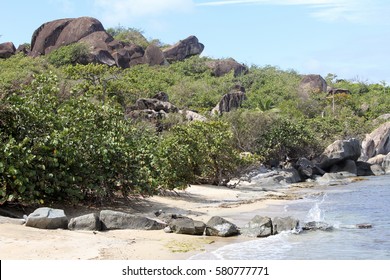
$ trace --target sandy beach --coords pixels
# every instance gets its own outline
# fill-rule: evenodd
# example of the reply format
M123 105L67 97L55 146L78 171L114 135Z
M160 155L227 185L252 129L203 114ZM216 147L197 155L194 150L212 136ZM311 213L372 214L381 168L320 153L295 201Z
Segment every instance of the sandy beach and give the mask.
M185 259L202 252L209 251L232 242L246 241L248 239L242 236L226 238L172 234L166 233L162 230L155 231L117 230L102 232L59 230L44 230L13 224L0 220L0 259L17 260L124 260L162 260ZM184 191L172 192L163 196L156 196L148 198L135 200L120 206L114 207L115 210L131 213L144 213L152 218L154 212L161 210L170 213L182 214L192 218L206 222L213 216L220 216L240 226L244 225L250 215L261 215L261 210L273 204L279 204L289 200L299 198L303 188L290 187L275 191L263 191L252 185L244 185L231 190L225 187L207 186L191 186ZM98 208L82 209L72 208L64 211L69 218L88 212L98 212Z

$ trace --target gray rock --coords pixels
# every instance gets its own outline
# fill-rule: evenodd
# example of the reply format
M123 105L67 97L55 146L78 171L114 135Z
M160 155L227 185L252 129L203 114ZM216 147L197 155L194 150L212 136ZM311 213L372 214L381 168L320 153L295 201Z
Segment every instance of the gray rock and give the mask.
M357 223L356 228L361 229L369 229L373 227L372 224L364 223L360 224L358 224Z
M389 153L386 155L380 154L368 160L367 163L371 164L371 170L376 176L377 174L376 172L382 173L381 170L385 173L390 173L390 153ZM378 175L382 175L384 174L380 174ZM380 168L377 167L379 166Z
M319 230L324 231L331 231L334 229L333 226L326 223L325 222L311 221L312 222L308 222L303 225L302 230L311 231Z
M314 176L319 175L323 176L325 173L326 172L316 165L311 161L305 158L299 158L297 162L294 164L294 168L298 171L299 175L304 179L314 178Z
M246 98L245 90L244 88L240 86L236 86L235 88L230 91L230 93L224 95L220 101L212 110L212 114L222 115L223 113L232 111L232 110L240 108L243 102Z
M366 135L365 139L362 143L362 160L366 161L371 158L381 154L386 155L390 152L390 122L386 122L379 127L371 133Z
M341 172L337 173L327 173L325 174L321 177L316 180L318 183L328 185L339 185L349 183L351 178L356 177L356 174L354 174L346 172Z
M271 218L259 216L257 215L247 224L243 227L241 229L241 234L251 237L267 237L273 234L273 229L272 222Z
M227 237L234 236L239 234L239 231L236 225L220 217L216 216L215 216L210 219L206 225L206 235L208 236L212 236Z
M191 36L181 41L170 47L163 50L163 53L168 62L180 61L185 59L194 55L197 55L202 53L204 49L204 45L200 43L199 44L198 38L194 36Z
M370 166L371 173L375 176L379 176L387 174L386 173L382 166L377 164L374 164Z
M100 218L102 225L102 230L128 229L143 230L159 230L164 229L167 225L160 221L153 219L141 216L129 214L121 212L114 211L108 210L102 210L100 213Z
M43 229L67 229L68 225L68 219L63 210L59 209L55 209L44 207L37 209L27 217L26 226L38 228Z
M179 113L183 115L187 121L200 121L202 122L207 121L207 118L201 115L200 114L190 110L180 110Z
M340 140L336 141L327 147L320 157L319 160L319 167L327 171L334 165L340 163L344 161L349 160L357 161L361 154L361 149L359 140L355 139L351 139L349 140Z
M101 224L100 219L98 214L94 213L90 214L77 217L71 219L67 227L71 230L83 230L96 231L100 231L101 229Z
M179 218L171 219L171 220L168 224L172 231L178 234L199 235L203 235L206 226L203 222L199 221L194 221L193 219L186 217L177 217Z
M281 218L283 217L276 217L272 219L273 230L273 234L275 235L280 233L284 231L288 231L297 230L299 227L299 220L295 219L291 217L287 217Z

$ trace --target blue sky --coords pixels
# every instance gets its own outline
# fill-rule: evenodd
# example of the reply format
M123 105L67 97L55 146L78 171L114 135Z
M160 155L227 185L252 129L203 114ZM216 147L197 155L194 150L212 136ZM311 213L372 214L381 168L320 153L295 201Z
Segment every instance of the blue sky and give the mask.
M44 0L40 1L3 1L0 22L0 42L11 41L17 46L25 42L30 42L32 33L43 23L54 19L84 16L92 16L100 20L106 28L118 26L133 27L143 30L147 38L157 38L166 43L172 44L191 35L196 35L205 46L204 55L216 58L232 57L243 64L260 66L269 65L277 66L284 70L293 69L302 74L316 73L325 76L329 73L334 73L340 78L357 80L371 83L383 81L390 83L390 1L379 0L214 0L80 0Z

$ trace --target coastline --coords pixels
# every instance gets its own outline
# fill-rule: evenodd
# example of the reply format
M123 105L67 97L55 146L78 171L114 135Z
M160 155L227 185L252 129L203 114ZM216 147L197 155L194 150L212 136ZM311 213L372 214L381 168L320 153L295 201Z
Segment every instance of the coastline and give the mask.
M0 222L0 258L12 260L133 260L185 260L193 256L206 251L211 251L228 244L251 240L244 236L231 237L227 238L170 234L163 231L116 230L104 232L76 231L64 230L44 230ZM212 216L221 216L241 227L256 215L262 215L262 211L273 205L284 204L289 201L301 198L307 193L316 192L311 184L304 183L291 185L279 186L274 190L265 190L255 185L245 183L235 189L204 185L194 185L183 191L178 191L165 196L156 196L139 200L129 209L125 205L115 210L146 214L152 216L154 212L161 210L168 213L181 214L206 223ZM81 213L76 209L69 209L70 214L65 210L67 216L74 216Z

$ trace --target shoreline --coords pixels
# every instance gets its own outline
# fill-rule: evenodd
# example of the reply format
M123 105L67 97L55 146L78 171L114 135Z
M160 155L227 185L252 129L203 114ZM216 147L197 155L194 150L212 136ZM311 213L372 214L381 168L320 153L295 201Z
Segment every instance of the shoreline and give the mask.
M0 259L21 260L186 260L193 256L206 252L210 252L228 244L243 242L254 239L243 236L224 238L218 237L196 236L166 233L162 230L154 231L126 230L116 230L101 232L58 230L44 230L0 222ZM206 223L213 216L221 216L241 227L256 215L262 215L261 211L276 205L283 205L290 201L305 197L305 194L318 192L311 184L305 183L281 186L274 190L265 190L254 185L244 183L242 186L232 189L206 185L193 185L183 191L179 191L168 196L155 196L138 201L130 208L125 206L115 207L114 210L135 213L141 213L152 216L154 212L161 210L170 213L181 214ZM84 214L80 209L68 209L70 213L69 217ZM286 213L278 213L285 216Z

